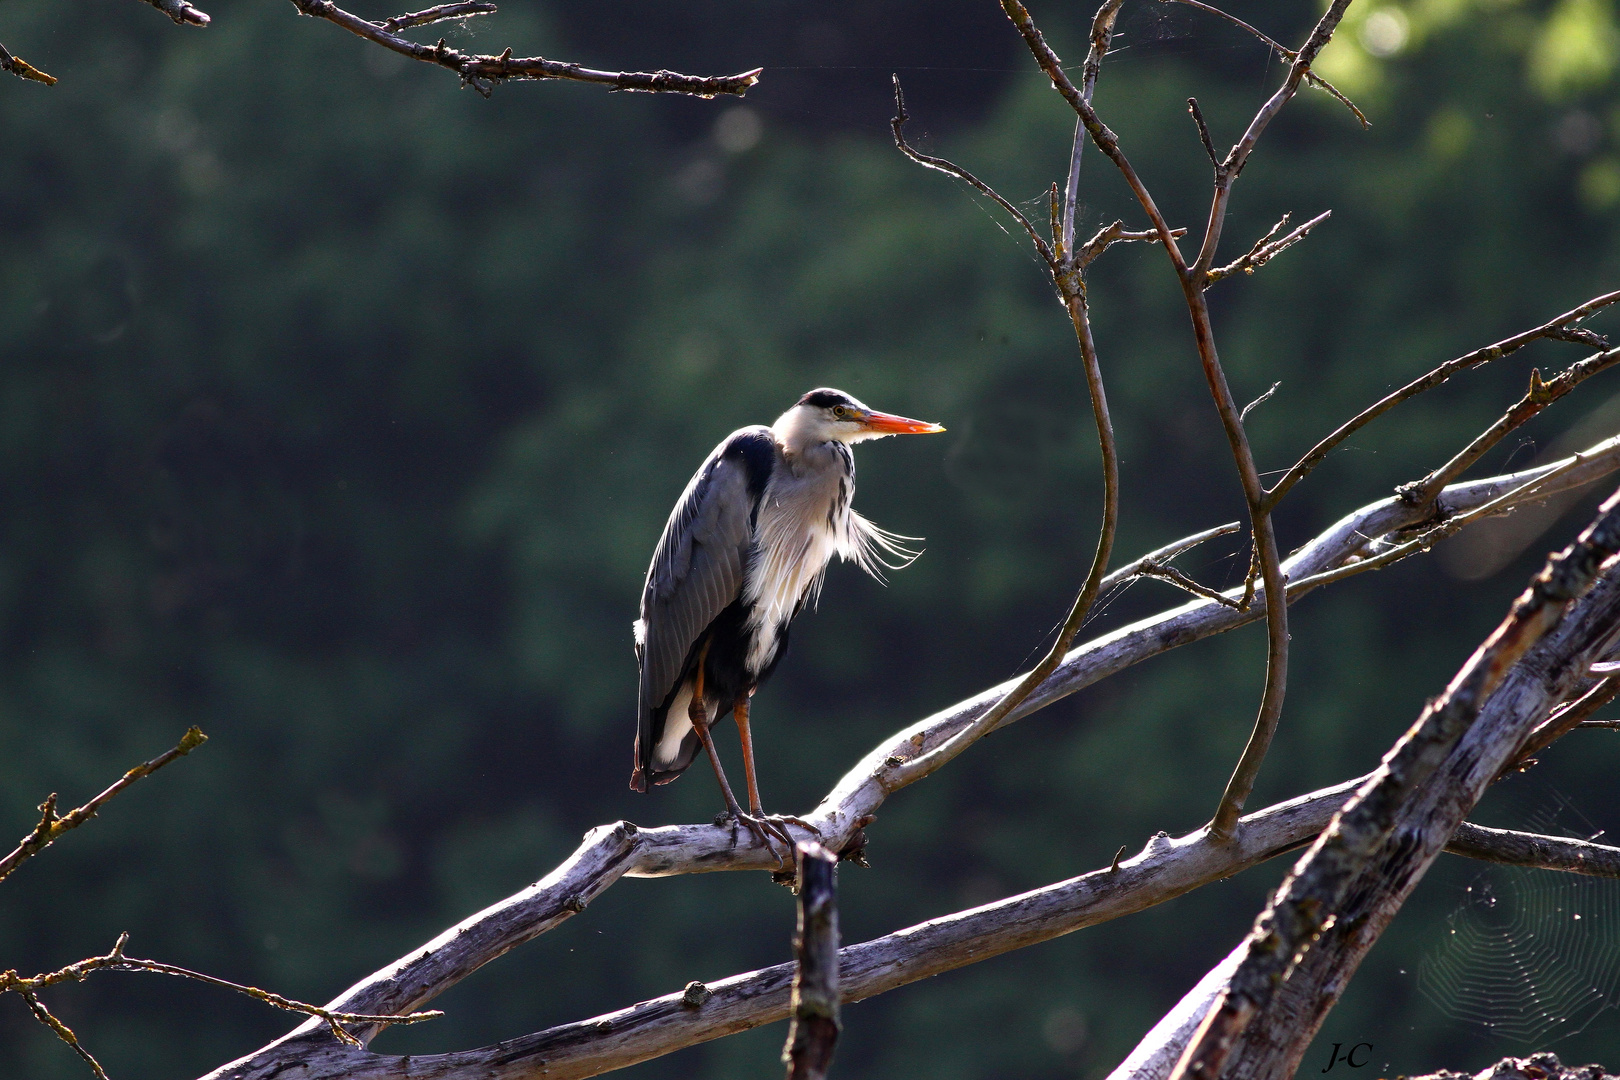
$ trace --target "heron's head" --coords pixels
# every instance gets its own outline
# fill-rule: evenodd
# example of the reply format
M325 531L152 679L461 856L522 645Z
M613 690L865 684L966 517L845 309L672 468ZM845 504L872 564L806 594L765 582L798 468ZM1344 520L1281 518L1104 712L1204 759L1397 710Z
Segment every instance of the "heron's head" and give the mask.
M807 393L775 422L773 430L778 440L790 453L806 447L829 441L850 443L892 435L942 432L946 429L939 424L916 420L873 410L848 394L836 389L820 388Z

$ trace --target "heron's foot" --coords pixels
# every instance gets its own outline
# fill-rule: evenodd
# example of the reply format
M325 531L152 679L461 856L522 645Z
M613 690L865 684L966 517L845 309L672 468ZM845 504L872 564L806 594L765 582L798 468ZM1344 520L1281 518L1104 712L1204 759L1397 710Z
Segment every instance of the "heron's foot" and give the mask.
M729 812L728 816L732 824L733 836L739 826L744 827L765 846L779 866L791 866L794 847L791 835L779 826L762 816L756 816L743 812L739 807ZM778 848L777 841L785 842L787 849L786 858Z
M820 828L809 821L794 815L774 814L770 815L763 815L764 819L784 829L787 824L795 825L809 832L819 841L825 838Z

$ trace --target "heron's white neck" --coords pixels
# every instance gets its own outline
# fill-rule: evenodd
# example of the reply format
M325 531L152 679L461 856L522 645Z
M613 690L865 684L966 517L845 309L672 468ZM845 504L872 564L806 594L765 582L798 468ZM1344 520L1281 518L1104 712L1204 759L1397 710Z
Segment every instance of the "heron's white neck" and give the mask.
M796 457L809 447L831 440L837 437L821 419L819 410L796 405L779 416L772 428L773 436L785 455L789 457Z

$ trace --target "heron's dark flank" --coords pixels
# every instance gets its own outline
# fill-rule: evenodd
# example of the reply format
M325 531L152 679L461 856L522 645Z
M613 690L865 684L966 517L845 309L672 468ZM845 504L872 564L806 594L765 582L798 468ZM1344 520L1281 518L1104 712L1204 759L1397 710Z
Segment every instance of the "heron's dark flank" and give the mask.
M820 389L807 393L770 427L756 426L735 431L713 451L688 484L664 529L647 576L634 636L640 672L639 713L632 787L639 791L674 780L704 748L708 752L731 814L746 820L715 755L708 728L728 711L736 717L741 738L750 809L755 820L762 815L755 776L748 716L749 699L782 657L791 620L818 593L827 563L835 554L876 574L889 556L902 565L915 557L896 536L875 526L850 508L855 488L852 443L888 435L943 431L941 426L874 411L840 390Z

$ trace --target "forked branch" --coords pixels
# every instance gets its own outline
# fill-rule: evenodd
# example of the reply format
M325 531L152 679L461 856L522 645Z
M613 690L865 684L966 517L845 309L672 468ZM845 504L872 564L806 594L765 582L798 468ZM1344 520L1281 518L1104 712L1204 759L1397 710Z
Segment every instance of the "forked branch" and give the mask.
M1398 488L1398 495L1416 505L1424 505L1441 489L1459 477L1506 437L1574 389L1588 378L1620 361L1620 349L1610 349L1575 363L1552 379L1543 381L1538 369L1532 369L1529 388L1524 398L1508 409L1500 419L1445 464L1422 479Z
M350 988L325 1007L333 1011L391 1015L417 1009L482 965L571 918L622 876L662 876L723 870L775 869L777 860L749 833L708 824L643 829L621 822L592 831L574 855L533 886L471 917ZM739 1030L732 1008L752 1006L764 992L780 993L779 1005L767 1001L763 1023L784 1017L791 966L785 965L779 981L743 985L733 998L722 984L697 987L651 1004L550 1033L545 1041L548 1069L564 1055L589 1055L602 1048L594 1072L651 1056L633 1048L626 1059L609 1045L634 1013L658 1030L645 1038L665 1039L671 1025L683 1028L678 1046ZM1197 601L1118 629L1074 649L1047 680L1001 723L1003 727L1082 688L1173 648L1247 624L1261 616L1257 606L1240 611L1206 600ZM808 818L830 851L855 852L890 791L881 776L899 762L944 744L979 717L1016 684L1011 681L909 726L878 745L847 773ZM310 1072L307 1076L397 1076L389 1059L337 1046L316 1020L211 1075L216 1080L261 1080L286 1073L289 1061L330 1064L334 1072ZM1287 570L1301 579L1353 556L1372 538L1406 529L1420 519L1393 496L1348 515L1288 559ZM1257 853L1249 838L1267 851L1280 834L1237 831L1235 846L1154 841L1147 855L1187 850L1188 867L1207 866L1210 877L1189 876L1187 888L1228 875ZM1548 468L1461 484L1446 491L1438 503L1443 513L1463 512L1523 486ZM1090 875L1074 888L1088 892L1104 887L1119 914L1135 902L1111 887L1162 879L1162 864L1155 858ZM1551 481L1538 494L1578 486L1620 469L1619 441ZM1348 787L1324 794L1319 817L1277 852L1314 834L1349 793ZM1016 939L1029 928L1012 906L983 912ZM859 981L844 966L844 1000L867 996ZM1180 550L1209 536L1202 534L1169 547ZM425 1071L424 1058L412 1057L411 1069ZM451 1075L415 1070L413 1078ZM355 1032L364 1041L376 1032Z
M1536 340L1560 338L1573 325L1620 300L1620 291L1613 291L1596 297L1539 326L1448 361L1382 398L1347 421L1309 450L1266 494L1267 507L1275 507L1287 493L1350 436L1394 407L1426 391L1441 385L1460 372L1508 356Z
M1239 272L1251 274L1283 251L1300 241L1316 226L1331 216L1331 211L1326 211L1278 238L1277 234L1287 225L1291 215L1285 213L1280 221L1244 255L1226 266L1211 269L1206 276L1206 287Z
M1216 1080L1226 1071L1250 1022L1270 1006L1297 970L1311 962L1313 952L1337 925L1339 935L1363 933L1345 902L1353 885L1373 875L1390 894L1404 895L1540 718L1541 709L1559 698L1620 631L1620 574L1614 574L1587 609L1585 633L1564 635L1564 652L1538 658L1532 679L1541 679L1538 709L1518 709L1508 730L1489 745L1484 771L1471 766L1472 782L1430 785L1518 663L1559 625L1573 604L1601 579L1620 549L1620 494L1617 490L1573 545L1552 557L1500 625L1394 747L1281 886L1242 947L1242 957L1170 1076L1174 1080L1192 1077ZM1236 1075L1268 1075L1276 1067L1291 1068L1316 1026L1296 1023L1282 1045L1254 1049ZM1441 839L1428 845L1409 836L1384 855L1386 844L1401 823ZM1343 965L1310 971L1307 998L1326 976L1343 986ZM1427 791L1447 806L1443 813L1424 812L1421 796Z

